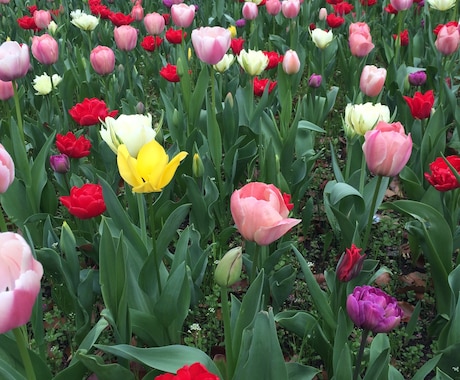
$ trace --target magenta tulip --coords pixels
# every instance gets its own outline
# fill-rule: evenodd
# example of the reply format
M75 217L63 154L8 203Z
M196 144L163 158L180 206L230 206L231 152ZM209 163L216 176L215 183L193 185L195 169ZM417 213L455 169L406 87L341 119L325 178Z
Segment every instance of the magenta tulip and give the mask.
M165 20L163 16L158 13L154 12L156 13L150 13L146 15L145 16L143 21L145 27L148 34L153 35L158 35L160 34L164 31L165 27Z
M98 46L92 50L90 56L90 62L94 70L100 75L105 75L110 73L114 70L115 62L115 55L112 49L108 47L104 46Z
M5 193L14 180L15 172L15 168L14 163L10 155L3 146L4 145L0 144L0 193Z
M279 189L273 185L257 182L252 182L235 191L231 197L230 204L231 212L237 228L241 234L246 240L253 241L260 245L268 245L281 237L293 227L302 221L300 219L288 218L289 210L293 206L286 201L291 197L283 197Z
M40 283L43 273L42 265L32 256L31 249L22 236L12 232L2 232L0 236L0 303L2 306L2 313L0 313L0 335L12 329L26 324L30 319L33 307L41 287Z
M381 91L384 85L386 78L387 72L385 68L378 68L373 65L366 65L363 69L360 79L360 88L363 93L368 96L373 97L377 96Z
M173 23L177 26L181 28L188 28L192 23L194 19L195 15L195 5L187 5L182 3L180 4L173 4L171 8L171 16Z
M0 80L7 81L11 81L25 76L29 70L30 62L29 50L26 44L20 44L15 41L5 41L0 46Z
M4 81L0 80L0 100L5 101L13 97L14 95L13 83L10 81Z
M211 65L217 64L224 56L230 47L231 41L231 34L230 30L218 26L214 27L203 27L193 30L191 36L193 46L199 59L204 62Z
M364 136L365 141L362 147L368 168L373 174L390 177L399 174L409 160L412 150L412 140L410 134L406 136L403 125L399 122L391 123L380 121L373 129L366 132Z
M435 44L436 48L441 54L446 55L450 55L457 51L460 45L460 31L456 26L452 25L445 25L439 30Z
M32 54L41 64L48 65L53 64L58 61L59 51L58 44L56 40L52 36L48 34L44 34L40 36L34 36L32 39L32 44L31 48Z
M123 51L129 51L133 50L136 46L137 42L138 30L130 25L123 25L119 27L115 27L114 32L114 36L116 44L119 49Z

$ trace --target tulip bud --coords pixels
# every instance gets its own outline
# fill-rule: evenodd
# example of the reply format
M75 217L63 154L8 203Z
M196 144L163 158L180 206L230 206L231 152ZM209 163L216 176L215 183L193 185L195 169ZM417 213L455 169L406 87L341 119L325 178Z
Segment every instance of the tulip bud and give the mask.
M233 96L231 92L228 92L226 96L224 101L226 106L228 103L232 109L234 106L234 101Z
M233 285L240 277L242 269L242 247L237 247L228 251L224 256L219 262L217 266L214 274L214 278L217 284L223 287L227 287Z
M317 74L313 73L310 77L308 81L308 85L313 88L317 88L321 86L322 80L322 76L319 74Z
M67 155L63 154L58 154L60 155L54 155L50 156L50 165L53 170L54 171L58 173L67 173L70 169L70 163L69 158Z
M427 77L426 72L422 70L408 74L408 78L410 85L415 86L420 86L426 83Z
M204 172L204 166L201 158L198 153L195 153L193 157L192 166L192 170L194 177L199 178L203 176Z
M327 9L325 8L321 8L319 12L319 20L323 21L326 20L327 15L328 13L327 14Z
M289 75L298 73L300 69L301 64L298 56L296 51L292 50L288 50L284 55L284 57L282 63L282 67L284 72Z
M137 113L139 114L143 114L145 111L145 106L142 102L138 102L135 108Z
M341 256L336 269L336 274L339 280L343 282L347 282L358 276L361 271L363 264L366 255L361 255L360 253L362 249L356 247L353 243L351 248L347 248L345 252Z

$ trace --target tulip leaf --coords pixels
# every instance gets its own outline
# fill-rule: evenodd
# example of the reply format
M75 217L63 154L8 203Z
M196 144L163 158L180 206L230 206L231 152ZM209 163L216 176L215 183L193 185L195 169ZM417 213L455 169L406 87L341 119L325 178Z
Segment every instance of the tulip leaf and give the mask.
M314 367L302 365L302 364L294 362L286 362L286 367L288 374L288 380L312 380L316 378L316 376L320 371Z
M441 358L442 354L438 354L429 360L421 367L417 371L412 378L412 380L424 380L433 370L437 365L439 361Z
M352 378L352 370L350 349L348 345L348 338L353 328L347 317L347 316L342 308L340 308L338 314L338 321L337 328L335 332L335 336L333 350L333 371L336 377L340 374L340 379L346 380Z
M148 348L141 348L123 344L110 346L104 345L95 345L98 349L111 354L141 363L152 368L155 368L164 372L176 373L178 369L186 365L190 365L196 362L200 362L206 367L208 371L217 375L222 378L221 374L214 363L211 358L202 351L196 348L182 345L172 345L160 347Z
M3 380L26 380L26 377L20 373L7 362L0 358L0 378Z
M370 350L370 355L368 367L365 375L363 380L373 380L384 379L388 378L388 373L382 375L382 373L388 366L390 358L389 356L390 352L390 346L388 336L385 334L377 334L374 338L371 345Z
M99 380L109 380L116 379L135 380L134 375L129 369L124 367L117 363L105 364L101 356L95 355L91 355L87 354L83 351L78 351L76 354L77 358L89 369L96 374Z

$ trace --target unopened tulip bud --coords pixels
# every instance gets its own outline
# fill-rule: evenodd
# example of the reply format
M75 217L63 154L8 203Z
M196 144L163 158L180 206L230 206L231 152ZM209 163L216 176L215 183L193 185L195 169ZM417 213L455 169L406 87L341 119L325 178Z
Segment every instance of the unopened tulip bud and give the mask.
M54 171L58 173L67 173L70 169L70 164L69 157L65 154L61 154L57 155L54 155L50 156L50 165L53 170Z
M204 166L201 158L198 153L195 153L193 157L192 166L192 170L194 177L199 178L200 178L203 176L204 172Z
M139 114L143 114L145 111L145 106L142 102L138 102L136 106L136 112Z
M242 247L237 247L228 251L224 256L219 262L217 266L214 274L214 278L217 284L223 287L227 287L232 285L239 280L241 274L242 268Z
M300 61L296 51L292 50L288 50L284 55L282 63L282 67L284 72L289 75L298 73L300 69Z
M319 74L312 74L309 79L308 82L309 87L316 88L320 87L322 82L322 76Z
M231 105L229 106L233 108L234 104L234 101L233 96L231 92L228 92L226 96L224 101L226 106L227 104Z
M56 23L57 22L51 21L48 25L47 29L50 34L54 35L56 33L58 26Z
M327 16L327 9L325 8L321 8L319 12L319 20L322 20L320 21L326 20Z
M416 72L408 74L408 79L409 83L413 86L421 86L426 83L427 77L426 72L422 70Z

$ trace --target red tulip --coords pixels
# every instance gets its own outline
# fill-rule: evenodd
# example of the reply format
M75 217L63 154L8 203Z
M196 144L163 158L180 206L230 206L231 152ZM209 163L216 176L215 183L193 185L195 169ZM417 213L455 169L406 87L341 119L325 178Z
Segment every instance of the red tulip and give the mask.
M402 96L408 105L412 114L413 118L418 119L424 119L429 117L435 100L433 94L433 90L429 90L423 94L420 92L416 92L413 98L406 96Z
M68 131L66 135L58 134L56 136L56 146L60 153L66 155L71 158L81 158L90 155L91 144L90 140L83 136L83 135L77 138L74 133Z
M444 192L455 189L460 187L460 183L457 179L454 174L449 167L442 157L438 157L436 160L429 165L431 173L424 173L425 178L436 190ZM447 161L452 165L457 172L460 172L460 157L453 155L446 157Z
M63 205L68 209L69 213L80 219L89 219L100 215L107 209L103 198L102 187L98 184L88 183L79 188L75 186L71 188L69 196L61 196L59 199L62 205Z

